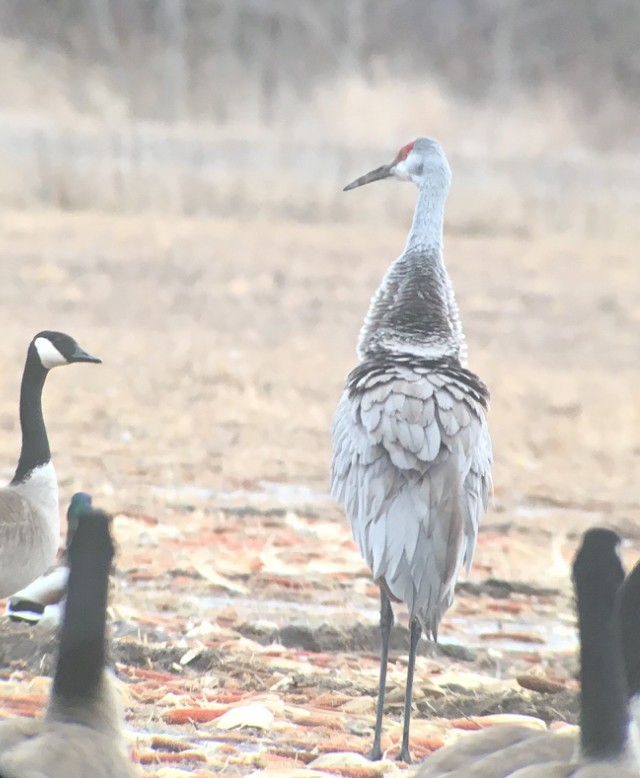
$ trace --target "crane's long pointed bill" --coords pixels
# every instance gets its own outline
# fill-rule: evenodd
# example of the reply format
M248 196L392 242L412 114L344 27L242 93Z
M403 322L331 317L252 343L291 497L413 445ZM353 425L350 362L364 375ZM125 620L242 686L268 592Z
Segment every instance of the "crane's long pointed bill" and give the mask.
M348 191L366 184L392 176L392 172L393 164L386 164L358 178L344 187L343 191Z

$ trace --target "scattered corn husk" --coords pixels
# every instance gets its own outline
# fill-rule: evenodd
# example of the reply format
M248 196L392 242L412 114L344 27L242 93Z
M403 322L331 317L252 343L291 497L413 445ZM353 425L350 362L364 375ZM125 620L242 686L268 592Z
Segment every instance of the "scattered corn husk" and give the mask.
M357 773L358 778L377 778L398 772L397 766L392 762L388 760L381 760L377 762L372 762L361 754L350 752L325 753L306 765L310 768L323 769L334 772L338 770L343 774L342 768L356 768L351 774Z
M274 720L274 714L269 708L262 704L256 703L257 704L240 705L230 710L215 721L215 726L217 729L228 730L245 727L255 728L263 730L269 730L273 724Z

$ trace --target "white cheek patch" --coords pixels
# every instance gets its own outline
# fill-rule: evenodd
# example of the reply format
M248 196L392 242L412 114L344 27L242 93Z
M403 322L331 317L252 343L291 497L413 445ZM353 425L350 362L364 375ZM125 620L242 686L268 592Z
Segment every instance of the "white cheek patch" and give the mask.
M56 347L47 338L39 337L34 342L41 363L45 369L50 369L54 367L68 364L66 359Z
M394 167L394 174L396 178L405 181L411 181L412 177L408 169L407 161L406 159L398 162Z

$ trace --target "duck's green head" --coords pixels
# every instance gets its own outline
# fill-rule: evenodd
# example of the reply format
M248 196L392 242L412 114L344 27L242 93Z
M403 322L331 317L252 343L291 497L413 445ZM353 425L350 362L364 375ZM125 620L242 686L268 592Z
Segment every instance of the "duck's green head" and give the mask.
M79 523L80 517L84 509L91 507L92 503L92 499L90 495L84 492L77 492L72 497L67 512L67 528L66 551L68 549Z

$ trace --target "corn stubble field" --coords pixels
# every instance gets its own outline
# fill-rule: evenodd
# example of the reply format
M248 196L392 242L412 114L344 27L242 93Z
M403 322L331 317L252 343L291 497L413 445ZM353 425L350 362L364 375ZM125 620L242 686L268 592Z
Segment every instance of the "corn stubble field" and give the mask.
M2 476L10 478L19 447L17 408L21 369L28 341L39 328L63 329L104 360L103 366L73 366L50 376L44 394L45 414L64 503L79 488L93 493L94 503L113 512L119 551L112 603L113 651L135 757L154 775L373 776L406 772L390 760L372 765L354 756L370 747L378 669L377 594L340 511L327 496L331 417L346 373L355 363L356 337L369 300L388 264L402 249L413 203L410 187L381 183L379 192L340 194L337 179L334 212L347 209L348 219L265 214L259 207L240 216L78 213L36 207L0 214L0 300L3 312L0 402ZM576 721L575 640L569 564L583 528L605 522L624 531L627 562L635 561L640 547L638 490L638 347L640 267L633 241L624 233L589 238L579 233L492 229L488 218L480 231L450 227L444 248L465 324L472 366L492 389L491 427L495 451L495 500L482 528L473 569L441 627L441 647L423 642L416 675L413 754L422 759L459 729L474 726L469 717L505 713L527 714L547 722ZM55 640L34 630L3 622L0 656L4 672L2 715L36 715L46 698ZM397 750L408 638L405 613L399 607L390 668L385 748L391 758ZM462 214L467 193L453 184L451 212ZM383 161L372 154L349 170L350 178ZM269 202L267 188L254 194L257 202ZM288 181L292 209L296 204L295 182ZM397 202L391 219L385 197ZM312 180L297 182L308 193Z

